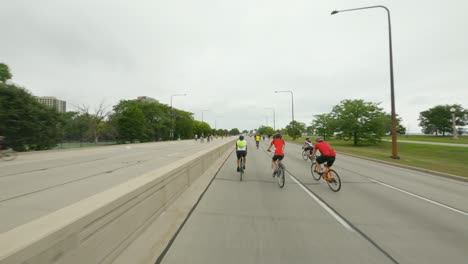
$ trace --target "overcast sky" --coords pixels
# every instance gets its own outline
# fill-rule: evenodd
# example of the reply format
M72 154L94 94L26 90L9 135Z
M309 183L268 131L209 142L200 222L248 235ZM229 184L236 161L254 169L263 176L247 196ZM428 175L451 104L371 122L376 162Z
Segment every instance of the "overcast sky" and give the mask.
M436 105L457 103L468 109L468 0L361 1L337 0L310 1L302 0L240 0L232 1L210 0L140 0L136 1L110 0L1 0L0 21L1 28L0 61L9 65L13 74L13 81L39 96L54 96L67 101L69 111L76 105L97 106L103 99L109 109L121 99L134 99L138 96L149 96L169 105L172 94L186 93L187 97L173 97L173 107L193 112L196 119L201 120L201 113L204 109L204 120L220 128L250 129L267 124L273 126L273 111L264 108L276 108L276 128L284 127L291 119L291 95L286 93L274 94L274 90L292 90L294 94L295 119L310 125L313 115L330 112L333 106L345 99L362 99L373 102L380 102L385 111L390 112L390 87L387 18L384 9L374 9L330 15L330 11L374 5L386 5L391 11L393 42L396 110L411 132L420 132L417 120L420 112Z

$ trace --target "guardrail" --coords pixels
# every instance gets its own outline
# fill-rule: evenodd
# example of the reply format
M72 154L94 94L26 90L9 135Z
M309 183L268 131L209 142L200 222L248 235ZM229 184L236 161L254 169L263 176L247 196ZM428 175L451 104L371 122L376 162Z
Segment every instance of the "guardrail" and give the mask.
M62 263L67 264L82 263L110 263L137 237L182 193L219 158L227 151L233 150L229 147L233 140L228 140L196 154L126 182L113 188L85 199L81 201L11 230L0 235L0 264L28 263L41 264Z

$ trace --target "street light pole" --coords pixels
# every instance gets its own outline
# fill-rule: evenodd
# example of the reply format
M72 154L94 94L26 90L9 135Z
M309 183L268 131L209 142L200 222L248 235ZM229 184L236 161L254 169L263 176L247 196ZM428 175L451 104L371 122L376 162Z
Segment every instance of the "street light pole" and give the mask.
M170 139L173 139L174 137L174 131L173 114L173 106L172 101L173 103L173 97L178 96L185 96L188 94L174 94L176 95L171 95L170 103L171 109L171 124L170 135Z
M460 139L458 137L458 133L456 127L456 120L455 115L456 109L452 107L450 110L452 117L452 122L453 134L452 132L453 136L453 139L458 140L456 139Z
M331 12L331 16L332 15L342 12L354 11L366 9L377 8L382 8L386 10L388 19L389 44L390 79L391 89L391 108L392 126L391 130L392 138L392 154L391 158L399 159L397 147L397 137L396 132L397 134L396 127L397 123L396 118L395 104L394 93L394 83L393 62L392 39L391 29L391 25L390 12L388 8L382 5L378 5L376 6L372 6L357 8L342 10L335 10Z
M203 110L201 111L202 117L202 121L201 119L202 123L204 122L204 118L203 114L205 111L209 111L207 110Z
M294 122L294 106L293 91L289 90L287 91L275 91L275 93L289 93L291 94L292 108L292 126L293 136L293 140L295 140Z
M264 108L268 110L273 110L273 123L274 129L276 132L275 121L275 109L273 108Z

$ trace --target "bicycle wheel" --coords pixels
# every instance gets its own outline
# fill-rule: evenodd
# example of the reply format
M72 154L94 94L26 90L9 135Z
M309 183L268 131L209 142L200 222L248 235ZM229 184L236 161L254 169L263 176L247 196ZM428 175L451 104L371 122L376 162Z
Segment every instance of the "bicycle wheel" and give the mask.
M239 167L240 177L240 181L244 180L243 179L243 175L244 171L243 167L244 165L243 157L241 157L239 165L240 165Z
M279 188L283 188L285 184L285 168L283 164L279 164L279 165L276 177L277 177L278 185L281 187Z
M341 181L339 176L337 172L333 170L330 170L328 174L329 181L327 181L327 183L329 187L332 191L337 192L341 189Z
M302 157L306 162L308 160L308 156L306 152L306 151L303 150L302 153Z
M316 181L319 181L322 175L315 171L315 167L317 163L315 162L317 161L313 160L310 168L311 172L311 173L313 177Z
M10 150L6 150L4 151L0 154L2 159L2 160L6 161L10 161L15 159L16 157L16 153L14 151Z

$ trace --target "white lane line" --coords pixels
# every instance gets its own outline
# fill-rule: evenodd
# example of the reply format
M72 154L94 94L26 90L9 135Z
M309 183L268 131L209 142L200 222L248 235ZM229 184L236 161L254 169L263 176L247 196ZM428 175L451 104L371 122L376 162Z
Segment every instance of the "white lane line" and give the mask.
M171 157L169 156L173 156L179 154L177 151L176 153L174 153L167 155L167 156Z
M296 178L291 175L289 175L291 179L292 179L308 194L321 206L350 232L356 232L343 218L338 215L329 207L319 199L318 198L318 197L309 190L301 183L295 179Z
M428 202L442 207L467 216L468 216L468 213L460 210L443 204L424 197L418 195L404 190L398 188L388 184L369 178L365 177L368 179L373 182L380 184L387 187L401 192L412 196L423 200Z

